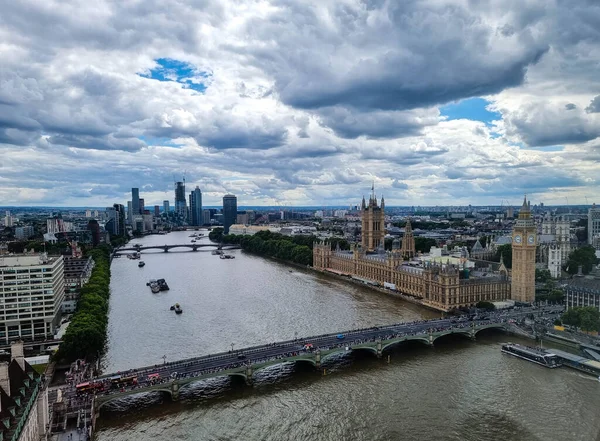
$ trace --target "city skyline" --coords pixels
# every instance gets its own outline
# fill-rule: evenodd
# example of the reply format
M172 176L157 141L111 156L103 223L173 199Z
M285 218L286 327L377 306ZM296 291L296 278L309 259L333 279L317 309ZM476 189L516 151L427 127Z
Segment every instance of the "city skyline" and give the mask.
M218 206L223 195L233 193L248 206L347 206L375 182L376 191L389 206L498 205L507 199L514 206L525 192L535 205L591 204L599 192L600 82L593 67L600 61L597 33L588 21L600 7L595 3L544 2L479 4L450 1L324 4L315 0L296 4L258 3L247 0L239 3L205 2L203 6L147 4L142 8L119 2L79 5L76 19L68 2L47 7L44 2L12 3L3 9L0 26L5 44L0 84L0 199L2 205L106 207L127 200L132 187L139 188L149 207L172 199L173 182L185 174L189 188L201 187L205 206Z

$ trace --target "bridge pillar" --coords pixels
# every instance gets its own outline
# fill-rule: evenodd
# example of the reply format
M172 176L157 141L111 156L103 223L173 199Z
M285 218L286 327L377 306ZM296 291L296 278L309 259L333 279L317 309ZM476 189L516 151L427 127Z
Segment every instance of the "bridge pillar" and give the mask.
M248 385L252 385L253 383L253 369L251 365L250 365L246 367L246 373L245 371L246 379L246 384Z
M196 252L198 248L195 246L192 248L192 251Z
M470 339L474 341L476 340L476 333L475 329L471 329L469 333Z
M163 247L163 251L166 253L169 251L167 247L165 247L167 246Z
M177 380L173 380L171 384L171 397L173 401L178 401L179 399L179 392L180 386L178 381Z
M321 355L320 350L317 350L315 354L315 365L317 369L320 368L321 362Z
M433 334L432 331L429 331L428 339L430 347L431 346L433 346L434 342Z
M381 340L377 340L376 343L376 352L377 358L381 358L382 356L382 342Z

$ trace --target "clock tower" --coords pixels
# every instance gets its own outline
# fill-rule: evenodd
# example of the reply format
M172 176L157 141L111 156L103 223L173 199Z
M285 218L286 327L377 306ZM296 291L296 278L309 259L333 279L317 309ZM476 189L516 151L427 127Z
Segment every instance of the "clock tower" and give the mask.
M513 229L512 238L512 264L511 299L521 302L533 302L535 299L535 264L537 241L537 229L534 221L531 216L530 204L525 197L524 201Z

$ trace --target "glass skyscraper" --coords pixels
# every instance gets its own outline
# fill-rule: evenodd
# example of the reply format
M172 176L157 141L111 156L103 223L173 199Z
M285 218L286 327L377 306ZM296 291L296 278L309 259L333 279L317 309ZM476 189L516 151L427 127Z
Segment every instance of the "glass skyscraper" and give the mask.
M223 197L223 216L224 234L229 234L229 229L231 225L235 224L237 215L237 200L236 195L228 194Z

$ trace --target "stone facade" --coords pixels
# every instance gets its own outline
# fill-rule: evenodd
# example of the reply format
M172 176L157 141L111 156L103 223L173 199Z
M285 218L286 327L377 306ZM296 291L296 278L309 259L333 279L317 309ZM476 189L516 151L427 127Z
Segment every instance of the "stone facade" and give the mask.
M415 265L404 262L401 251L397 249L391 252L367 253L354 246L351 251L332 250L330 245L323 243L316 243L313 248L313 264L316 269L327 270L358 279L364 279L378 285L391 284L401 293L418 298L425 305L445 312L459 307L473 305L480 301L491 301L510 299L510 286L505 268L502 264L500 271L493 276L479 277L469 279L461 278L461 270L457 266L449 264L427 263Z
M403 234L401 253L403 258L410 259L415 256L416 252L415 251L415 242L410 221L410 219L407 219L404 235Z
M379 246L384 244L385 234L385 216L384 211L385 205L383 196L381 199L381 206L379 206L373 189L372 195L370 197L368 206L363 196L361 211L362 227L362 249L365 251L375 251Z
M513 240L512 247L512 276L511 287L512 299L522 302L533 302L535 299L535 266L537 242L537 229L534 221L531 216L530 205L525 198L514 227L512 236Z

